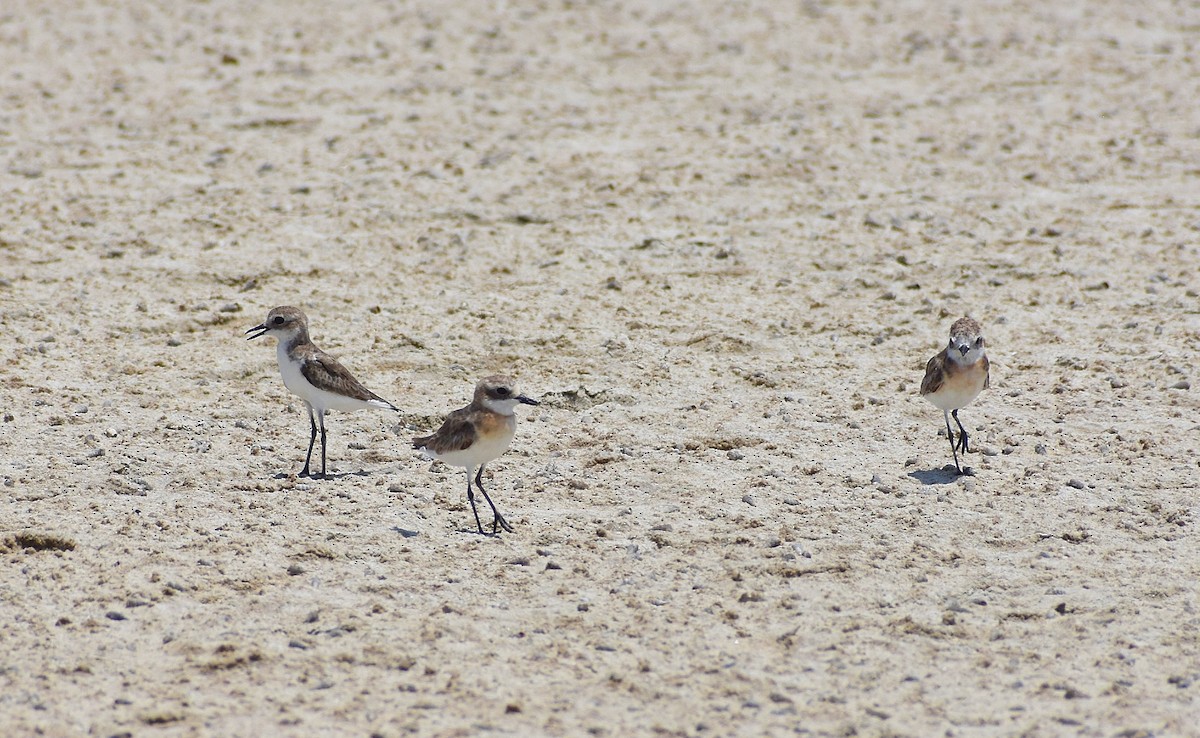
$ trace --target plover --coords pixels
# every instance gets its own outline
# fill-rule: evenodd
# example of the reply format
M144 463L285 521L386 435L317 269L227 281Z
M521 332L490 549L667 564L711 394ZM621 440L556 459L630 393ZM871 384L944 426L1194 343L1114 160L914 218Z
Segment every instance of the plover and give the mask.
M950 339L947 347L928 361L920 390L921 395L943 411L956 469L960 475L971 473L969 467L965 472L956 455L960 449L966 455L969 436L958 417L958 410L972 402L981 391L989 387L989 362L984 350L985 343L979 323L966 316L954 322L950 329ZM951 415L961 431L957 443L950 425Z
M431 458L439 460L448 465L465 468L467 475L467 494L480 534L484 533L476 507L472 479L489 504L494 514L492 533L496 535L498 527L511 534L512 529L499 512L481 482L485 464L497 458L505 452L514 436L516 425L515 409L518 404L539 405L538 401L516 392L513 377L497 375L484 378L476 386L472 402L468 406L451 412L437 431L430 435L413 439L413 447Z
M326 438L325 413L330 409L346 411L371 408L398 411L396 407L364 387L341 363L315 346L309 337L307 318L300 309L289 306L281 306L272 309L263 323L248 330L248 341L264 335L273 335L277 340L277 358L283 381L288 390L302 399L307 407L310 419L311 433L306 460L300 476L310 476L310 462L319 423L321 442L321 477L326 475Z

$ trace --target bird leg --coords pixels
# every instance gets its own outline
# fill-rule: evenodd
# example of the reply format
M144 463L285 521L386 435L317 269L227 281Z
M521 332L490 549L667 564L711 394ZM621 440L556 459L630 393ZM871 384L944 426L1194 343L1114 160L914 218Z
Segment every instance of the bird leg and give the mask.
M490 498L483 486L481 476L485 466L481 465L475 477L475 482L481 492L490 506L494 514L493 529L493 535L497 534L497 526L507 532L512 533L513 529L502 516Z
M957 453L958 446L952 429L949 422L950 414L948 411L944 411L947 433L952 446L952 453L954 457L955 468L959 475L963 475L963 470L959 463ZM955 412L955 418L957 422L957 410Z
M468 499L477 524L478 531L482 536L484 533L477 510L475 501L475 497L471 482L471 471L468 467L467 472L468 487L467 492Z
M325 411L321 411L318 416L320 425L321 449L322 470L321 475L323 478L327 476L326 465L326 440Z
M308 409L310 420L311 431L310 436L310 441L304 466L299 476L304 477L311 476L310 471L310 461L315 442L317 435L317 426L312 406L308 404Z
M968 442L969 436L962 424L958 416L958 408L952 412L952 414L960 430L959 445L964 455L968 453Z

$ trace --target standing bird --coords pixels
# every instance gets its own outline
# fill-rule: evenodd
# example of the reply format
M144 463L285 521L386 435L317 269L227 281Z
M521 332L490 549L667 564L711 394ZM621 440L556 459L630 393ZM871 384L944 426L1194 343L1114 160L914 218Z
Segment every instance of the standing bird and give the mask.
M472 478L490 506L494 515L492 535L500 528L509 533L513 530L499 512L481 483L484 465L502 455L508 447L515 433L516 423L515 409L518 404L539 405L537 401L515 391L513 377L496 375L484 378L476 386L472 402L468 406L451 412L437 431L430 435L413 439L413 447L429 457L466 470L468 483L467 494L480 534L484 533L476 507Z
M921 395L943 411L956 469L959 475L972 473L969 468L965 471L959 463L957 452L967 453L969 436L958 417L958 410L972 402L981 391L989 387L989 361L984 351L985 344L980 324L971 318L963 317L954 322L950 329L950 339L947 347L928 361L920 390ZM957 423L960 433L957 443L949 421L951 414Z
M310 476L310 461L317 434L318 420L320 425L321 449L321 477L326 476L326 438L325 413L330 409L347 411L372 408L399 411L396 407L367 389L338 361L315 346L309 337L307 318L300 308L281 306L271 310L263 323L247 331L249 341L264 335L273 335L277 340L277 356L280 371L286 388L304 401L310 417L311 433L306 460L300 476Z

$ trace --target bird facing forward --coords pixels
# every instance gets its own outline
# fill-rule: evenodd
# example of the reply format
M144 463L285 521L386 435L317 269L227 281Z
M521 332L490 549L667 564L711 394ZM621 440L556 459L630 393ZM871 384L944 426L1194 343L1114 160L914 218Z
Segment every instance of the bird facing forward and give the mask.
M980 324L968 316L954 322L950 329L949 343L942 351L928 361L920 390L922 396L943 411L957 473L961 475L974 473L969 467L965 468L959 464L958 451L968 453L968 434L958 417L958 411L973 401L990 384L989 361L984 351L985 343ZM957 442L950 424L952 415L960 432Z

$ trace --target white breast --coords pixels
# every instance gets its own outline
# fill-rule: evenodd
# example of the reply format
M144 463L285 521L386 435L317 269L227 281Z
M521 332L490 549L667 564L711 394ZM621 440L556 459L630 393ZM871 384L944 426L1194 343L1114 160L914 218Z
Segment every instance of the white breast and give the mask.
M943 386L938 392L924 396L936 407L945 411L950 411L963 408L970 404L980 393L982 389L982 383L972 386L963 383L949 386Z
M479 437L469 448L435 455L426 450L426 453L449 465L472 469L496 459L506 451L512 440L515 432L515 424L503 427L500 432L494 433L487 437Z
M979 395L982 390L987 376L980 363L953 372L948 375L937 392L925 395L926 399L940 409L950 411L962 408L968 405Z
M301 372L301 364L289 355L283 342L281 340L277 346L277 359L283 381L288 390L306 400L315 389L306 380Z

